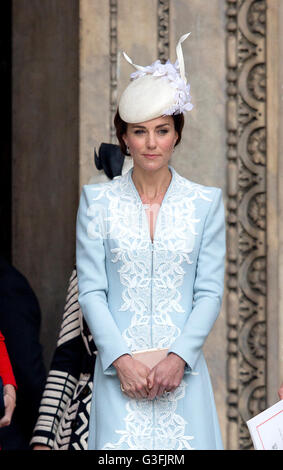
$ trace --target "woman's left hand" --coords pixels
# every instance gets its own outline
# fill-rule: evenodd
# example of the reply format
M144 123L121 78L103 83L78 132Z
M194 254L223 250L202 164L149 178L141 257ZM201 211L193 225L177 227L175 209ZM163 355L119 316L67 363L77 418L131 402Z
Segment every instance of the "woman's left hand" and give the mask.
M175 390L180 384L184 374L184 370L186 362L179 356L173 353L169 353L167 357L158 363L151 371L147 378L148 382L149 393L147 398L152 400L156 397L162 396L164 392L171 392Z

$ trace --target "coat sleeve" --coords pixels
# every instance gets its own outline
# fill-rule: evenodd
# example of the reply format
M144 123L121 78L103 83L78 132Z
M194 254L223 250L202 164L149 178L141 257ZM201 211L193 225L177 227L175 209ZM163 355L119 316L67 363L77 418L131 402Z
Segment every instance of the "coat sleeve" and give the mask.
M121 333L109 309L107 300L108 286L108 282L105 264L105 252L103 234L99 221L91 220L90 216L92 212L90 205L90 188L84 186L82 192L77 216L76 237L76 261L77 269L79 294L78 299L82 312L85 318L97 348L102 365L105 374L112 375L116 373L114 366L112 364L117 358L124 354L131 354L130 350L122 337Z
M183 358L186 362L185 372L189 372L195 368L202 347L218 316L221 306L224 287L225 260L226 246L225 213L221 189L217 188L209 209L204 226L197 263L193 294L193 306L189 317L181 334L174 342L167 353L173 352Z
M2 377L4 386L10 384L17 388L17 386L14 375L12 367L9 356L7 350L4 337L0 330L0 377Z

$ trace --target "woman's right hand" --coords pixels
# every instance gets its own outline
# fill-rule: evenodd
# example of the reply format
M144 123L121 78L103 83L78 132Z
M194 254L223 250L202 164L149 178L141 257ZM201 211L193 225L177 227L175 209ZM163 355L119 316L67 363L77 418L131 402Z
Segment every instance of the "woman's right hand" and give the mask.
M150 369L142 363L131 356L127 354L121 356L113 362L113 364L117 371L117 374L121 384L121 388L125 394L132 398L140 399L141 398L147 398L148 392L149 392L147 384L147 377L150 372Z

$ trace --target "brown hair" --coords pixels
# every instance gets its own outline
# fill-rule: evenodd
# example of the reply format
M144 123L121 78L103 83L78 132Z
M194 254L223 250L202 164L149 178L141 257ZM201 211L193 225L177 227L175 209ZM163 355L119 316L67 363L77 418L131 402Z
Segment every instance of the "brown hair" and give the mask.
M119 111L117 110L114 120L114 124L116 129L116 135L120 145L121 150L124 155L127 155L127 148L125 143L123 139L123 135L127 132L127 123L121 119L120 114L119 116ZM175 146L177 146L181 140L182 132L184 125L184 117L183 113L175 115L171 115L174 121L174 125L175 129L178 134L178 137Z

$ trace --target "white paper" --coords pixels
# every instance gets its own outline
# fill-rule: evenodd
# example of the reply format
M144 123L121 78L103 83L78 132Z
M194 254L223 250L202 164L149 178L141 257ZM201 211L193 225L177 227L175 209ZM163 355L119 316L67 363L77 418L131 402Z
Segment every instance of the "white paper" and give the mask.
M255 448L257 450L283 450L283 400L280 400L279 402L247 421L247 425Z

